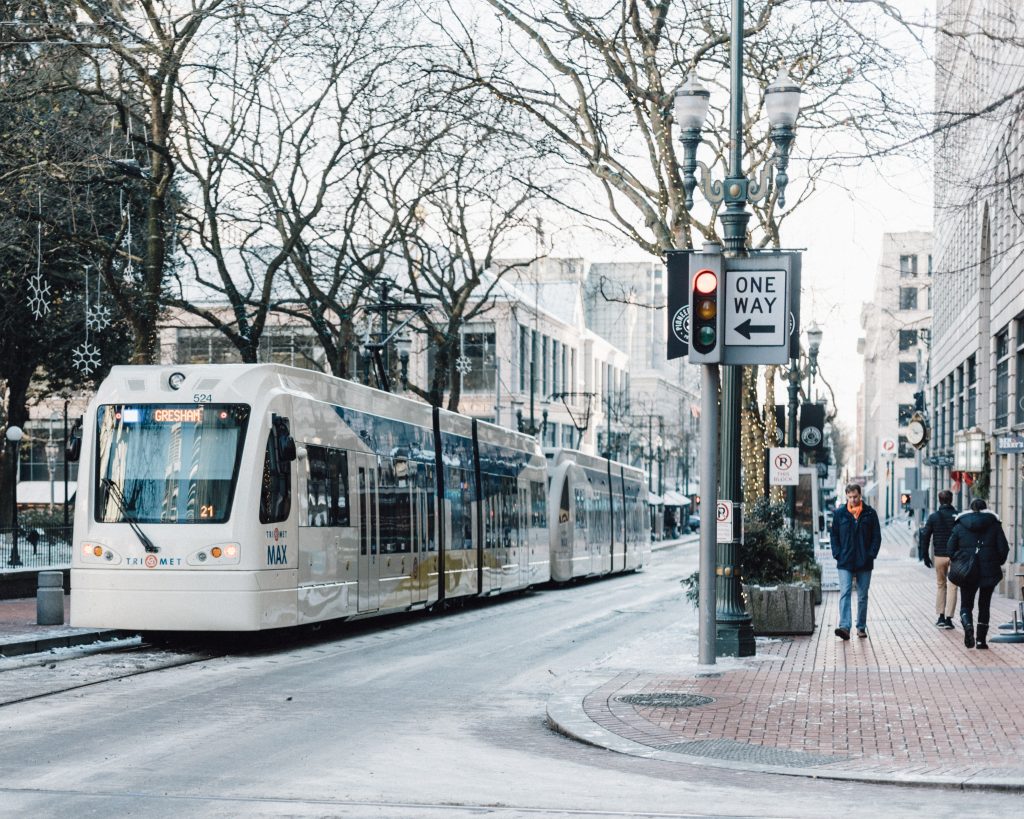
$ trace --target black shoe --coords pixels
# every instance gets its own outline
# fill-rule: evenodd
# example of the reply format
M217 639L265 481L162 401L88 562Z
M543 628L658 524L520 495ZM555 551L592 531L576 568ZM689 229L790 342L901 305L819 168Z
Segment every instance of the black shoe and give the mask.
M946 620L943 615L939 615L937 620L935 626L939 628L944 628L946 625Z
M840 627L835 629L835 634L844 640L850 640L850 633L848 629Z
M988 624L984 624L978 623L976 630L976 649L986 650L989 648L987 642Z
M862 628L858 628L857 630L857 634L858 638L867 638L867 634L866 630Z
M975 644L973 616L971 612L961 610L960 615L961 622L964 629L964 644L967 649L974 648Z
M944 617L944 628L951 630L956 629L952 621L951 617Z

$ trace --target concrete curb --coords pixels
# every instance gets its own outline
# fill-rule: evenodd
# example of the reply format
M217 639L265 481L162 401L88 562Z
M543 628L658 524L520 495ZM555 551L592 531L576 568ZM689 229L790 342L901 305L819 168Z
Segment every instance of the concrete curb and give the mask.
M718 760L671 751L660 750L625 738L593 722L583 708L584 698L607 683L607 677L590 675L580 677L566 684L565 689L550 696L546 708L547 722L551 729L573 740L621 754L667 762L737 771L865 783L910 785L961 790L995 790L1011 792L1024 792L1024 779L973 777L928 776L895 770L883 773L841 771L827 766L804 768Z
M53 635L35 638L15 639L0 643L0 657L12 657L48 651L53 649L68 648L121 639L134 636L134 632L129 632L117 630L89 630L60 635Z

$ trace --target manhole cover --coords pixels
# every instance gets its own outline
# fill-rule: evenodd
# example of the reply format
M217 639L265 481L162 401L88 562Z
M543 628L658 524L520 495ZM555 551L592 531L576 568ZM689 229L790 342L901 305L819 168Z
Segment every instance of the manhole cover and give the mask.
M714 698L700 695L683 693L667 692L663 693L625 695L616 698L618 701L638 706L649 707L691 708L707 705L715 702Z
M797 768L821 766L846 761L849 757L809 753L773 747L759 746L727 739L691 741L660 746L661 750L696 756L741 762L749 762L767 765Z

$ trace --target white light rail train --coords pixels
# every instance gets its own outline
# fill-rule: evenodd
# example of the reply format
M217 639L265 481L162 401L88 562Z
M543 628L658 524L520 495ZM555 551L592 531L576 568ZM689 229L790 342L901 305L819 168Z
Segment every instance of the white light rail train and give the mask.
M163 632L259 631L443 605L456 600L521 590L541 583L639 570L649 556L647 492L642 472L625 465L563 449L544 455L532 437L320 373L271 364L115 367L99 388L83 420L71 576L71 623L75 626Z

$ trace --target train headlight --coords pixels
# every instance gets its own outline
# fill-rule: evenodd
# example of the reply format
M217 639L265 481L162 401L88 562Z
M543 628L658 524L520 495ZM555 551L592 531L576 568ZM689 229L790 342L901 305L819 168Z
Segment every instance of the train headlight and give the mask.
M236 564L240 563L240 546L236 543L222 543L198 549L187 556L187 564L193 566L200 566L217 567Z
M122 562L120 555L105 545L94 541L81 542L80 553L80 558L82 563L92 563L103 562L116 565Z

